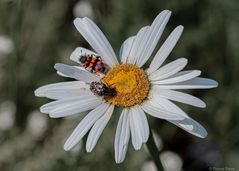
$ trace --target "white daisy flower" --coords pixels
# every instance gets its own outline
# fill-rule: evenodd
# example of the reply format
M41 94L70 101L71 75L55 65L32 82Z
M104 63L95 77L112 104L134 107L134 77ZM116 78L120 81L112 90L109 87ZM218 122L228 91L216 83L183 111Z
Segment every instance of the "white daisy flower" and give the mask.
M146 113L157 118L167 120L188 132L202 138L206 137L207 132L201 125L191 118L172 101L179 102L201 108L205 108L206 104L198 98L183 92L176 90L191 89L204 89L217 87L218 83L210 79L199 77L202 71L196 70L192 70L182 71L187 63L187 59L183 58L178 59L165 65L163 63L176 44L183 30L183 26L177 26L168 37L157 52L148 68L144 71L142 68L153 52L171 15L170 11L164 9L156 18L150 26L146 26L140 29L136 35L126 39L122 45L119 53L120 61L118 61L115 53L109 42L101 31L91 19L87 18L75 18L74 24L83 37L84 37L95 51L93 52L81 47L76 48L71 55L70 59L80 64L80 66L71 66L64 64L56 64L55 68L61 76L69 77L78 80L74 81L52 84L41 87L35 91L35 95L41 97L46 97L55 100L42 106L40 109L42 113L49 113L49 116L55 118L65 117L87 111L90 111L79 124L64 144L64 149L67 151L73 148L89 130L89 133L86 144L86 151L91 152L95 146L99 138L112 115L115 106L121 107L122 111L117 126L115 138L115 159L116 163L121 163L125 158L129 140L131 135L132 144L135 150L139 150L143 143L147 142L149 135L149 128ZM102 59L104 63L108 66L105 73L95 72L102 67L102 64L92 62L94 57L98 62ZM82 64L88 56L88 63ZM88 72L90 67L93 72ZM102 58L96 59L99 55Z

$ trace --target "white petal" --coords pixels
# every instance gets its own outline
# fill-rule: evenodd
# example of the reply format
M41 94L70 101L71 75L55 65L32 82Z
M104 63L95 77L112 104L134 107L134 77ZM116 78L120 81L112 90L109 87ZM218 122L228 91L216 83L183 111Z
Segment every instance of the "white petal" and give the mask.
M51 84L46 85L39 88L35 90L35 96L42 97L47 97L47 94L46 93L51 91L58 90L89 90L89 86L85 83L81 81L69 81L67 82L63 82Z
M69 83L68 82L58 83L46 85L39 88L35 91L35 95L39 97L46 97L52 99L60 99L68 97L79 96L88 94L89 95L93 95L93 94L89 89L89 85L85 84L84 82L78 81L74 81Z
M68 77L70 76L64 74L59 71L55 72L60 76L63 77L70 78L72 77Z
M76 69L75 70L79 71L78 70L85 72L89 72L88 73L90 72L83 67L81 66L70 66ZM68 73L64 74L62 72L58 71L57 70L57 74L60 76L68 78L73 78L69 75L65 75ZM101 76L102 75L103 76L104 76L101 72L101 75L97 75L98 74L93 74L94 76L102 78Z
M214 88L218 86L218 82L214 80L205 78L197 77L195 78L194 78L190 80L174 84L162 85L156 85L159 87L165 89L205 89Z
M176 60L165 65L156 71L150 74L149 73L149 78L151 81L160 80L167 78L175 74L183 69L187 64L187 59L183 58L180 58Z
M148 139L149 135L149 127L147 118L144 112L140 106L136 105L134 107L135 113L137 113L139 117L139 123L137 124L140 124L141 134L143 142L146 143Z
M194 96L190 95L186 93L175 91L174 90L162 89L155 87L155 91L152 89L154 95L159 97L164 98L175 101L183 103L197 107L204 108L206 107L206 104L200 99Z
M58 100L50 102L42 106L41 107L40 109L42 113L50 113L51 111L56 109L57 108L61 107L62 105L66 105L74 103L85 99L85 98L90 99L95 99L96 97L97 96L93 96L81 95L83 96L75 97L67 97L63 99Z
M94 22L89 19L89 18L86 17L82 19L78 18L77 17L74 21L74 24L77 29L81 34L88 42L97 53L99 54L106 64L107 64L111 67L118 64L118 62L115 54L109 42L106 38L102 32Z
M160 109L175 113L176 113L183 116L184 118L188 118L189 116L180 108L175 104L172 102L166 99L158 97L156 98L157 97L153 97L151 101L157 105Z
M95 75L87 71L79 69L69 65L57 63L58 64L55 64L54 68L58 71L68 76L68 77L83 81L87 83L90 83L94 81L100 81L100 77L98 77Z
M74 130L70 136L67 140L64 145L64 150L68 151L69 150L75 146L83 137L97 120L105 113L109 106L109 104L108 103L104 103L99 106L86 115L86 116L78 125Z
M141 55L141 54L138 53L139 49L139 46L140 48L141 44L144 44L147 37L147 34L150 27L148 26L144 26L146 27L141 28L138 32L134 39L134 40L131 50L127 59L127 63L134 64L135 64L136 60L140 60L139 59Z
M142 67L147 60L148 60L156 46L158 42L159 38L160 38L167 23L171 15L171 11L165 10L161 12L155 19L147 33L146 39L141 45L139 48L138 54L140 54L140 58L137 62L136 65L140 67Z
M50 115L50 117L58 118L59 117L63 117L80 113L94 108L102 103L102 100L96 97L87 95L83 95L79 97L74 97L63 99L48 103L44 105L40 108L40 111L43 113L49 113Z
M71 60L80 64L81 64L80 59L81 56L87 54L92 54L96 56L98 56L98 54L94 53L94 52L89 50L82 47L77 47L72 53L70 57Z
M138 119L139 120L137 116L137 113L134 113L132 110L132 108L130 108L129 115L129 119L131 134L131 138L133 146L136 149L134 150L139 150L141 147L143 142L142 141L141 133L139 128L137 124Z
M159 84L157 85L166 84L172 84L180 82L183 82L194 78L200 75L201 73L201 71L197 70L194 70L190 71L185 71L179 72L166 79L157 81L152 81L152 84Z
M67 105L62 106L53 110L49 113L50 117L55 118L63 117L76 114L93 109L102 103L102 100L97 98L93 99L86 99L85 97L85 99L78 102L77 102Z
M123 110L119 119L116 131L114 147L115 147L115 159L116 163L120 163L124 161L128 147L128 144L130 136L130 131L128 115L129 113L127 112L129 112L127 108L123 109Z
M185 117L175 112L170 112L166 110L164 110L159 106L154 103L151 102L153 101L148 101L144 102L141 106L144 111L149 114L153 116L161 119L170 120L183 120Z
M147 119L144 112L143 111L139 106L135 106L135 107L130 108L129 118L131 134L132 143L135 149L135 150L139 150L141 148L142 144L143 143L147 141L149 134L149 129Z
M90 90L86 90L78 88L79 89L58 89L47 91L45 93L45 97L52 99L58 100L56 99L62 99L66 97L76 97L76 96L78 97L84 95L85 95L89 96L94 95Z
M179 25L181 26L176 27L163 44L158 51L151 63L148 70L147 71L149 74L157 70L162 64L168 56L172 50L175 46L182 33L183 29L183 26Z
M166 99L160 98L158 98L156 99L161 108L169 111L174 112L174 111L186 117L182 120L167 120L170 122L181 128L190 133L196 136L203 138L207 136L207 131L197 122L191 118L181 109L176 105L170 101Z
M170 122L181 128L186 131L192 134L201 138L205 138L207 136L207 132L203 126L191 118L186 118L183 120L177 121L173 120L175 121L168 121Z
M130 37L124 41L122 45L121 44L120 52L119 57L120 55L121 61L122 63L126 63L126 62L131 50L135 37L136 36L131 36L133 37Z
M96 121L89 134L87 139L86 146L86 150L87 152L91 152L94 148L99 138L107 124L112 115L114 109L114 105L111 105L107 110L105 114L99 119Z

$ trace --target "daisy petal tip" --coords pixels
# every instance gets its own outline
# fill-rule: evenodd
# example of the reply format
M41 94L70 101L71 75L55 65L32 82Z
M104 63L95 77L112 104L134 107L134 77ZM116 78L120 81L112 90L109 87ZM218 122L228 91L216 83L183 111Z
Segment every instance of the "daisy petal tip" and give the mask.
M40 112L43 113L44 113L44 110L41 106L40 108Z
M184 26L182 25L180 25L175 28L178 29L181 33L184 29Z
M197 75L201 75L202 71L198 70L195 70L195 73L197 73Z
M93 151L91 150L86 150L87 153L91 153Z
M208 133L204 128L203 131L202 129L199 135L199 132L196 136L200 137L198 138L203 138L203 139L207 137Z
M206 103L203 102L200 106L197 106L201 108L206 108Z
M93 148L92 150L89 146L88 149L86 146L86 152L88 153L92 152Z
M200 137L200 138L204 138L203 139L207 137L208 133L206 133L206 134Z
M78 30L79 26L80 28L81 18L75 18L73 22L74 25L77 30Z
M118 164L120 163L120 161L117 155L115 153L115 163Z
M207 130L200 124L195 121L193 121L193 129L194 135L195 135L200 138L206 138L208 134Z
M206 138L208 134L207 130L206 130L203 126L201 131L203 132L201 134L202 138Z
M45 109L44 105L40 107L40 112L43 113L48 114L49 112L49 111Z
M167 13L171 15L172 13L172 11L167 9L166 9L161 12L164 13L162 12Z
M86 152L90 153L91 152L92 152L94 147L88 144L86 144Z
M65 151L69 151L71 149L65 144L63 148Z
M181 58L182 63L186 66L188 62L188 59L186 58Z
M138 146L133 148L137 151L141 149L141 146Z
M122 159L115 159L116 164L120 164L125 160Z
M61 64L60 63L56 63L54 66L54 69L57 70L58 70Z
M211 79L207 79L207 84L210 85L210 88L214 88L218 87L219 83L215 80Z
M199 107L204 108L206 108L206 103L205 102L201 100L201 102L199 106Z
M54 118L58 118L59 116L58 117L55 115L51 113L49 113L49 117Z
M89 17L83 17L82 20L89 20L93 22Z
M120 164L121 162L119 160L115 160L116 164Z
M73 147L67 139L63 147L63 149L66 151L70 151Z
M142 145L142 143L140 142L136 143L138 142L134 142L133 145L134 149L137 151L141 149Z
M217 86L218 88L219 83L217 81L213 80L214 82L215 89Z
M118 154L115 155L115 160L116 164L119 164L123 162L125 158L126 157L121 154L116 155Z
M48 111L49 115L49 117L54 118L60 118L64 117L64 115L60 114L59 114L56 112L52 111Z
M44 95L45 94L41 91L40 90L42 89L39 88L34 91L34 95L37 97L43 97Z
M78 17L73 20L74 25L75 25L82 20L82 19Z
M189 62L188 61L188 59L183 57L179 59L181 60L181 61L185 63Z
M170 10L165 10L166 16L164 17L169 19L171 17L172 13Z
M170 17L172 13L171 11L166 9L167 10L164 10L158 14L158 16L154 19L156 20L163 16L166 18L170 18Z

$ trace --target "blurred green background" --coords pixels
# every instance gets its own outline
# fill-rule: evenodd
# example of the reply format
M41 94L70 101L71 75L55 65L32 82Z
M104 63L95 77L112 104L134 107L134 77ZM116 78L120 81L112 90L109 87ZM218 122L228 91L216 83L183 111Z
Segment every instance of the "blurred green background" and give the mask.
M113 115L110 121L93 152L85 153L84 140L70 152L65 152L62 147L65 140L83 116L81 115L63 119L50 119L47 115L39 113L39 107L48 101L47 99L34 97L34 90L42 85L67 80L56 75L53 65L57 62L70 63L69 56L76 46L89 47L87 43L74 27L72 22L74 18L87 16L94 20L103 31L117 53L122 42L128 37L136 33L142 26L150 24L157 15L164 9L168 9L173 12L172 16L160 41L159 46L174 28L181 24L185 26L184 32L176 47L170 55L167 61L168 62L180 57L185 57L189 59L189 64L187 68L197 68L203 71L202 76L214 79L219 82L219 87L211 90L195 90L190 92L207 102L207 109L198 109L184 105L180 105L189 115L201 123L207 130L209 134L206 139L197 138L166 122L149 117L150 124L154 132L154 137L161 152L160 158L167 171L178 171L182 170L197 171L222 168L226 167L230 169L239 170L239 93L238 75L239 71L239 0L233 0L139 0L64 0L0 0L0 171L99 171L112 170L117 171L121 170L134 171L156 171L155 166L146 147L135 152L130 144L125 163L118 165L114 162L114 136L119 115Z

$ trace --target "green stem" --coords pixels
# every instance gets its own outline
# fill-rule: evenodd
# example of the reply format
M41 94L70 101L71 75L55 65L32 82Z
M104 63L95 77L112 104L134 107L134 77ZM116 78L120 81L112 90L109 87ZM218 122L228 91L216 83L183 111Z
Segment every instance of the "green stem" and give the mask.
M164 169L161 162L159 158L160 153L157 147L152 134L152 132L150 129L150 133L149 138L146 144L149 151L158 170L159 171L164 171Z

